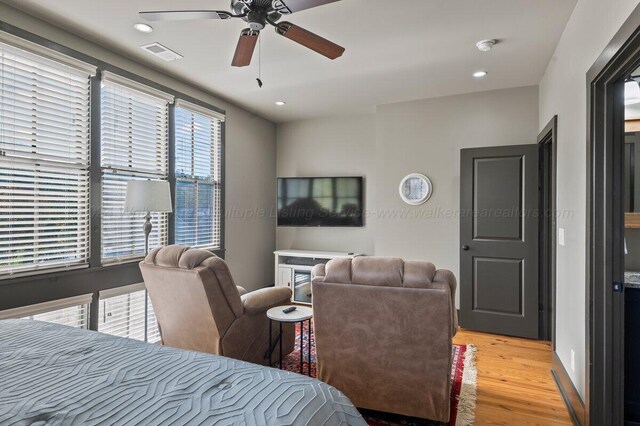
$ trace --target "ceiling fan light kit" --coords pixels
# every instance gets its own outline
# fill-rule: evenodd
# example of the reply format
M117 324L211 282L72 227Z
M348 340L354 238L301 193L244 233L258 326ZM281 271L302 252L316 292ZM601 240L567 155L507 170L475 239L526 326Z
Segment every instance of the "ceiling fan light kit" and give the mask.
M273 26L278 34L322 55L333 60L342 56L346 52L344 48L316 34L289 22L277 22L284 16L304 10L336 2L341 0L231 0L231 12L224 11L208 10L156 11L140 12L140 16L149 21L196 20L225 20L234 18L243 20L248 23L249 27L242 31L236 49L232 63L236 67L245 67L250 65L260 32L269 25Z

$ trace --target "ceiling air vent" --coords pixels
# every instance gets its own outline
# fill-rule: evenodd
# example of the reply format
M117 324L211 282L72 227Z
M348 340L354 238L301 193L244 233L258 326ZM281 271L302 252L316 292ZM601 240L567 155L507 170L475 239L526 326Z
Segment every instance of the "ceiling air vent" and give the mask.
M171 61L183 58L183 56L179 54L156 42L148 45L141 46L141 48L158 57L166 61Z

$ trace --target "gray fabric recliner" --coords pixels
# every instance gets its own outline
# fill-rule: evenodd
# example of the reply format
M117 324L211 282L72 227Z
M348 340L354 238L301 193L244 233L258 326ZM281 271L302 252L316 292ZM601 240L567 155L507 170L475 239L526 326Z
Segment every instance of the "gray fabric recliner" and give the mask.
M269 346L269 321L265 314L268 309L290 303L291 290L287 288L266 288L247 293L243 288L236 286L225 261L206 250L192 249L185 246L169 246L155 249L139 264L159 326L163 344L171 347L215 354L264 365L269 362L264 356ZM294 349L294 326L286 323L283 329L283 353L288 354ZM278 328L274 326L273 337L275 341ZM274 357L280 354L277 348Z
M452 338L457 328L457 316L454 303L457 283L454 275L449 270L437 270L432 263L389 258L357 257L353 259L334 259L323 265L316 265L312 272L312 282L318 378L342 391L357 407L447 422L450 415L450 386Z

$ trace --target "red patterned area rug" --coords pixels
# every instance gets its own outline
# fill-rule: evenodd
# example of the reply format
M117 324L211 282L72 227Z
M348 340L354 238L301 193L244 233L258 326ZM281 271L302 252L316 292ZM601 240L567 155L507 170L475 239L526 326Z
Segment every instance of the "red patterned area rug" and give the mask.
M475 415L476 385L477 371L475 361L476 346L470 345L453 345L452 352L451 391L451 412L449 426L463 426L473 424ZM360 410L367 423L371 426L385 426L398 425L405 426L422 425L427 426L444 425L440 423L421 419L367 410ZM300 324L296 325L296 341L295 350L283 359L283 369L298 373L300 372ZM306 323L303 336L304 344L303 369L305 375L308 371L308 354L306 350L308 346L308 333ZM316 358L314 333L311 337L311 376L316 378Z

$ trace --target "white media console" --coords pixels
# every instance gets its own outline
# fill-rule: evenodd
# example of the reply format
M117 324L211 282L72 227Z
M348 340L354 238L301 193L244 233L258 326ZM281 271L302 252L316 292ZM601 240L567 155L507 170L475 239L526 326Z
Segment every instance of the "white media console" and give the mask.
M311 305L312 301L311 290L311 270L316 264L327 263L329 260L337 258L353 258L364 255L360 253L329 252L302 250L279 250L274 252L275 256L275 285L278 287L289 287L292 291L292 302L302 304Z

